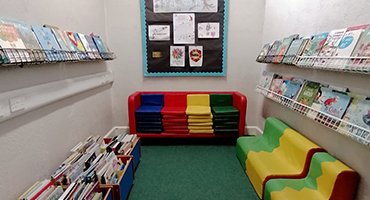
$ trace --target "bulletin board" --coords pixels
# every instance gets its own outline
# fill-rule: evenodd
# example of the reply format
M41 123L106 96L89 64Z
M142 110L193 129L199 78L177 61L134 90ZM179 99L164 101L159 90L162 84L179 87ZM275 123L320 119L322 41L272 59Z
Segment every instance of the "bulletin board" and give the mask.
M144 76L225 76L226 72L228 13L228 0L141 0L142 35L143 53Z

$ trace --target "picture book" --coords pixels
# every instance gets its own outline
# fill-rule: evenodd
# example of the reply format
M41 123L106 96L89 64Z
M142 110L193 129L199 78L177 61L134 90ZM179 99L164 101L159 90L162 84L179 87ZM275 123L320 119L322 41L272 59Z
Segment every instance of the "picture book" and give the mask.
M94 53L93 52L86 38L85 39L85 35L80 33L77 33L78 37L79 37L82 44L87 54L90 59L95 59Z
M345 93L341 93L326 87L320 87L321 93L317 93L319 94L317 101L316 102L315 101L317 108L321 108L319 110L327 114L341 119L343 116L351 100L351 97Z
M347 28L347 30L338 46L337 50L335 54L336 57L350 57L361 35L367 27L369 27L370 25L361 25L359 26L355 26Z
M311 38L298 38L300 39L293 40L293 41L290 46L287 52L284 57L283 61L282 62L286 64L293 64L294 62L297 58L297 56L301 56L303 50L310 39Z
M324 32L313 36L311 40L309 41L304 50L302 55L305 56L317 56L321 50L326 41L326 40L328 36L328 32Z
M108 48L100 37L95 35L91 35L96 46L100 54L103 59L108 59L111 57L107 54L110 52Z
M351 56L354 57L370 57L370 27L368 27L362 34ZM354 59L353 61L353 65L357 65L357 66L361 65L365 65L365 69L370 69L370 60L368 59Z
M79 59L86 59L85 49L84 48L77 34L77 33L70 32L66 32L67 36L69 40L72 44L75 47L73 47L76 51Z
M259 82L258 86L263 88L267 90L269 90L272 82L274 78L276 78L277 75L271 72L265 71L263 71L262 75ZM267 91L263 90L261 90L262 94L267 94Z
M77 47L80 51L84 52L87 50L84 48L84 44L83 46L80 36L79 38L80 33L74 33L75 38L77 42Z
M276 75L274 79L273 79L270 87L270 91L271 91L275 93L271 93L267 96L277 99L280 99L280 97L276 95L281 95L281 97L286 89L286 84L287 80L291 80L293 78L289 77L285 77L278 75Z
M101 57L97 48L97 47L94 42L92 36L88 35L85 35L85 39L86 39L90 47L90 48L94 54L95 58L100 59Z
M258 62L263 62L265 59L272 45L269 43L267 44L265 44L259 54L256 60Z
M276 55L279 48L282 43L282 40L278 40L274 42L271 48L266 57L265 62L270 63L273 61L275 55Z
M49 61L57 61L62 59L57 51L61 50L59 45L54 36L50 28L48 28L40 26L34 25L36 26L32 26L32 28L42 48L47 51L47 57Z
M282 95L290 99L295 99L302 86L304 82L304 79L297 78L294 78L285 80L284 81L282 94L284 94Z
M319 91L321 84L316 82L310 81L306 81L297 97L296 101L302 104L309 106L311 106L315 99Z
M297 33L286 38L284 38L282 43L277 51L277 52L272 62L275 63L281 63L285 55L293 40L299 37L299 36Z
M25 56L23 56L15 49L24 49L26 48L14 24L5 22L6 21L0 20L0 47L3 48L4 52L6 56L4 57L3 58L2 62L7 63L11 63L20 62L23 60L25 60Z

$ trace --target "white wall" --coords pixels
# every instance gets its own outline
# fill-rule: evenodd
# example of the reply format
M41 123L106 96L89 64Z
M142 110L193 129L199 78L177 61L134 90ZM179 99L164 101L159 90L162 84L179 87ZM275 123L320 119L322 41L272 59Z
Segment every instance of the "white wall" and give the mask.
M117 55L117 59L107 65L114 71L115 77L115 83L113 89L114 123L121 125L128 125L127 106L127 97L135 91L166 90L170 91L187 90L204 90L217 91L236 90L245 94L248 99L248 108L247 125L253 125L257 124L255 113L257 112L257 107L253 106L257 103L254 90L260 70L260 66L256 65L254 60L259 51L261 44L261 36L264 12L264 1L258 0L230 0L229 7L229 25L227 75L226 77L182 77L144 78L143 75L140 8L139 0L132 1L112 0L106 1L107 37L110 45Z
M369 23L370 14L368 10L370 3L368 0L349 1L345 0L294 0L296 1L284 0L277 1L271 0L266 0L266 4L265 19L263 33L263 39L264 43L273 41L295 33L299 33L303 35L308 35L320 32L347 27L353 25L357 25ZM276 116L282 119L290 125L323 147L330 153L344 162L358 172L361 176L357 199L370 199L370 175L369 171L370 149L334 131L315 123L307 118L289 110L282 106L267 99L263 99L260 114L260 126L263 126L263 122L262 117L272 116ZM370 95L369 79L369 75L322 71L301 69L289 66L255 64L261 67L265 66L268 70L284 74L289 74L336 85L349 87L353 92L361 94Z
M105 87L92 90L58 102L4 122L0 122L0 199L15 199L36 181L48 178L58 166L69 154L69 150L78 142L90 135L104 134L112 127L112 110L110 85ZM85 33L95 32L105 38L105 23L104 0L81 0L77 1L69 0L58 1L36 0L20 0L16 1L0 0L0 16L22 20L30 24L45 24L58 25L61 29ZM26 66L22 69L15 67L0 67L0 92L3 92L58 80L106 71L107 67L105 62L94 63L85 63L55 64L35 66Z

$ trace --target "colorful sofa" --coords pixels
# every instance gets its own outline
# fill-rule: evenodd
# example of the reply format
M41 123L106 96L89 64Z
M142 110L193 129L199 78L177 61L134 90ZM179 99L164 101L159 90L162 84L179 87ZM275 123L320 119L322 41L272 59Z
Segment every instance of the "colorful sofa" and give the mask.
M238 138L236 148L236 155L250 180L258 196L262 199L316 199L316 192L311 192L298 194L290 191L291 188L295 189L300 188L306 184L311 183L310 181L306 182L310 176L314 179L318 177L317 165L312 164L311 160L319 160L318 157L327 157L318 155L327 155L320 153L326 151L312 142L294 130L289 127L278 119L270 116L266 121L263 135L254 137L242 137ZM337 163L336 168L328 169L326 175L319 185L318 193L332 194L329 180L333 181L334 174L338 174L344 171L352 171ZM349 183L356 182L354 178L348 178ZM292 198L284 198L284 194L288 196L292 194ZM343 189L342 185L338 184L337 188ZM343 175L344 179L347 179L348 175ZM298 195L308 195L306 198ZM352 189L348 193L353 194ZM291 180L302 180L296 182ZM326 198L317 198L321 200ZM299 196L301 198L294 198Z
M194 138L203 137L207 138L212 137L236 137L244 135L247 99L244 95L238 92L205 92L201 91L191 92L167 92L156 91L152 92L136 92L128 97L128 109L130 132L134 133L143 138L168 137L166 138L177 137L189 137ZM141 99L143 95L163 95L164 102L161 111L162 132L157 132L157 128L153 133L146 131L152 129L148 126L143 129L139 126L137 115L134 115L142 105ZM213 127L214 123L213 114L217 114L217 127ZM212 102L215 104L216 110L212 108ZM214 134L214 128L219 129ZM158 123L158 119L154 122Z

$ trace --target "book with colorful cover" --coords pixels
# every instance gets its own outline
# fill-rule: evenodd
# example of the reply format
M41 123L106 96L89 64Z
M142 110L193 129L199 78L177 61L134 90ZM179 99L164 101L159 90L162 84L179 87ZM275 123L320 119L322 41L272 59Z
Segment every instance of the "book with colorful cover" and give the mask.
M293 40L298 38L299 36L297 33L286 38L284 38L282 43L277 51L276 55L273 60L272 62L275 63L281 63L285 55L291 44Z
M329 88L323 87L320 88L321 92L318 97L318 98L312 105L313 108L329 115L332 116L342 119L343 116L346 111L347 108L351 101L351 97L345 93L343 93L337 92Z
M73 47L77 52L79 59L86 59L85 49L84 48L79 38L78 39L78 35L72 32L68 32L68 30L66 33L69 40L74 47Z
M317 34L313 36L311 40L309 41L308 42L303 51L302 56L306 56L310 57L313 56L317 56L321 50L326 41L327 37L329 33L328 32L324 32L324 33ZM306 58L302 58L304 59L300 59L298 63L300 65L309 65L307 66L313 65L314 61L314 59Z
M76 39L77 43L77 47L80 51L85 52L86 52L86 50L83 44L82 43L81 38L79 36L80 33L74 33L74 35Z
M357 139L358 140L360 139L355 137L357 136L363 139L369 141L370 127L370 97L368 97L360 95L355 95L351 94L349 95L353 98L343 118L343 122L340 124L340 128L338 129L340 132ZM362 128L368 130L366 131L365 131L352 125L356 125Z
M92 51L94 54L95 58L100 59L101 59L101 57L99 53L98 49L93 40L92 36L89 35L85 35L85 37L89 45L92 50Z
M299 50L303 48L301 48L305 40L306 39L300 38L293 40L291 44L284 57L282 62L286 64L291 64L295 56L299 56ZM306 41L307 43L307 40Z
M71 60L72 58L71 52L70 54L71 49L69 48L68 39L62 30L61 31L58 27L49 25L44 25L44 27L46 27L50 28L59 45L60 45L61 50L65 51L62 53L64 58L67 60Z
M265 59L266 64L267 63L271 63L273 61L274 57L277 53L278 50L282 43L282 40L278 40L274 42L272 46Z
M258 86L263 88L266 89L267 90L262 90L261 89L262 94L268 95L266 94L269 92L265 91L268 90L269 90L272 82L274 78L276 78L277 75L272 72L264 71L263 72L259 82Z
M290 99L295 99L297 95L305 81L304 79L298 78L294 78L290 79L284 80L285 86L283 89L283 96L284 96Z
M95 59L95 56L90 45L85 37L85 35L80 33L77 33L80 40L81 40L82 44L83 45L88 57L91 59Z
M354 57L370 57L370 27L368 27L362 34L351 56ZM370 59L354 59L352 63L353 65L357 66L361 66L364 68L361 70L370 71Z
M296 101L302 104L309 106L311 106L315 99L319 91L321 84L316 82L310 81L306 81L302 88L302 89L299 93Z
M265 44L261 50L257 58L256 59L257 62L263 62L265 59L268 53L272 46L269 42L268 44Z
M325 67L329 61L328 57L333 57L343 37L346 32L346 29L338 29L336 30L332 30L329 34L326 41L321 50L319 54L318 53L319 58L316 59L314 63L314 66Z
M97 47L100 54L103 59L109 59L109 55L107 54L111 51L108 50L108 48L100 37L92 34L91 35L96 46Z
M271 91L275 93L269 93L268 96L269 97L279 100L280 100L280 96L277 95L279 95L283 96L283 94L286 89L287 85L286 86L287 80L292 80L292 77L286 76L284 76L276 75L272 81L270 88L270 92Z
M49 61L59 61L63 59L59 53L59 52L61 49L52 32L50 28L34 25L32 28L41 46L45 51L46 49L46 54Z
M19 49L26 49L26 48L21 38L21 37L13 23L7 23L6 21L0 20L0 47L3 49L4 53L2 56L1 62L4 63L14 63L19 62L26 61L26 57L16 50Z
M360 37L364 31L364 30L370 26L370 24L366 24L368 25L363 25L355 26L347 28L347 30L338 46L337 50L334 56L339 57L350 57L355 47L358 42Z

